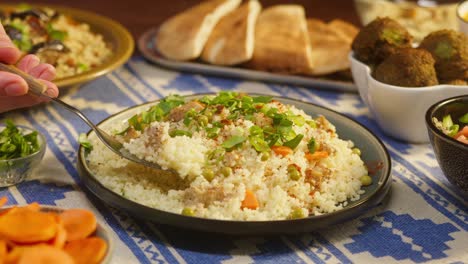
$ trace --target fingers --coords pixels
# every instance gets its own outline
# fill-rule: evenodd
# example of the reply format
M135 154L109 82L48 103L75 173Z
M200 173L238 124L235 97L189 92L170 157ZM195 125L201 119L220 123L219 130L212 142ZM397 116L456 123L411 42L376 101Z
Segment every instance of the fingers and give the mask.
M13 64L17 62L21 55L20 51L15 47L6 33L2 25L0 25L0 61L1 61L8 64Z
M49 96L52 97L58 97L59 93L59 90L57 86L53 83L47 80L39 80L42 82L46 84L48 88L47 89L45 93Z
M0 96L19 96L24 95L26 94L28 90L28 86L25 80L19 76L18 75L7 72L0 72Z
M29 73L32 69L40 64L40 59L36 56L32 54L30 54L25 56L17 63L17 67L21 70Z
M40 64L29 70L28 73L37 78L49 81L53 80L55 78L56 72L55 68L52 65L44 63L42 64Z

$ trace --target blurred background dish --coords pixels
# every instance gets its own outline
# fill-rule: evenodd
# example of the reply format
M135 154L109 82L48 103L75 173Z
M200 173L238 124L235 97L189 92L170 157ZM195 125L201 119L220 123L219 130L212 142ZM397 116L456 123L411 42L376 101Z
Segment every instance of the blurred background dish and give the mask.
M468 0L466 0L461 2L460 2L458 6L457 7L457 17L460 31L466 34L468 34Z
M430 32L442 29L449 29L458 30L458 23L456 13L457 1L400 1L378 0L355 0L355 7L362 25L366 25L377 17L382 17L387 16L396 20L403 26L407 28L411 35L413 35L415 42L419 42Z
M402 87L383 83L377 80L372 76L370 67L356 59L351 52L350 56L352 73L360 95L379 125L385 133L395 138L412 143L424 143L429 141L427 133L422 128L425 126L424 121L425 112L434 102L451 97L455 96L468 94L468 86L448 85L450 84L421 87Z
M0 9L4 15L12 12L16 12L16 18L12 19L8 18L2 22L7 29L19 31L24 35L25 32L31 33L29 28L39 27L40 30L58 34L48 34L44 41L43 35L38 37L39 41L43 41L42 43L28 42L27 45L37 44L52 43L55 45L45 45L55 47L57 43L61 41L56 39L57 36L64 41L61 45L62 50L67 48L68 52L66 58L53 59L59 64L63 64L64 68L56 64L58 76L54 81L59 87L70 86L90 81L111 71L126 62L133 52L134 46L134 42L132 37L128 31L118 22L91 12L62 6L46 5L29 5L25 6L6 4L1 4ZM107 52L102 53L92 49L86 49L87 45L100 46ZM43 15L47 16L49 12L52 16L45 19L50 21L42 22L37 18ZM27 12L36 14L28 15L22 20L17 17ZM103 55L103 61L90 62L96 57ZM85 37L69 42L65 38L75 38L80 35ZM41 59L53 57L58 57L56 54L61 52L54 50L52 56L47 56ZM35 50L25 47L19 47L26 51L30 52ZM84 62L77 60L79 56L84 56ZM90 38L94 35L97 42L91 42ZM21 46L21 41L16 41L17 46ZM54 18L55 14L62 14L64 15ZM60 21L51 23L55 19ZM75 54L71 54L73 50L76 50ZM66 48L63 43L70 46ZM77 23L83 23L78 25L73 25ZM33 48L40 45L33 45ZM50 38L50 36L55 36L55 38Z
M449 181L463 191L465 195L468 195L468 144L459 141L450 136L447 135L440 130L435 123L435 118L441 122L445 116L450 115L454 124L460 125L459 129L462 130L465 124L457 124L462 121L458 121L462 116L468 114L468 92L462 96L446 99L433 104L428 110L425 116L427 130L435 155L442 170Z

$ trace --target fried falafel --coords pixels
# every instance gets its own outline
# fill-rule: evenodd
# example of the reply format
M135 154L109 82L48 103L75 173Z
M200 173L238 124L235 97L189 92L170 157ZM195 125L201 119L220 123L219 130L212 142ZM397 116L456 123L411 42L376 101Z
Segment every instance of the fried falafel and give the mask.
M387 17L381 18L379 17L374 20L359 31L352 44L352 49L357 59L367 64L372 64L376 65L401 48L410 48L412 45L412 37L407 30L396 21Z
M429 51L436 61L435 66L440 83L454 83L454 80L458 80L468 82L468 37L463 33L452 30L440 30L431 33L425 37L419 46L419 48L425 49Z
M428 51L422 49L407 48L403 49L400 49L386 59L376 67L374 74L375 79L391 85L407 87L419 87L437 85L438 81L435 69L435 61L432 56Z

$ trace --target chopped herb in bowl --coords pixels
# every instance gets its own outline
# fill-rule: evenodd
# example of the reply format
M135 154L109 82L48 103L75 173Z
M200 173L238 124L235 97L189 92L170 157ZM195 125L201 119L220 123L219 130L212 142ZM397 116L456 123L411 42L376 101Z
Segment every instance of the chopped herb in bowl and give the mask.
M29 128L16 126L11 120L5 120L4 125L0 123L0 187L7 186L19 183L31 174L33 170L39 163L42 159L45 153L46 145L44 136L37 131Z
M5 121L6 126L0 133L0 160L5 160L23 157L25 157L33 153L37 152L40 148L38 141L38 131L33 131L28 133L24 133L21 131L14 124L10 119Z

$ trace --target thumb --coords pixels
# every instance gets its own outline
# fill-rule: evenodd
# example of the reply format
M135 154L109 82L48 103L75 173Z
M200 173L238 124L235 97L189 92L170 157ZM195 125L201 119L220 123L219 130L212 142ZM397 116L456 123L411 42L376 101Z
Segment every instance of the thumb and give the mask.
M0 61L10 64L13 64L17 62L21 55L21 53L14 45L6 33L2 25L0 23Z

